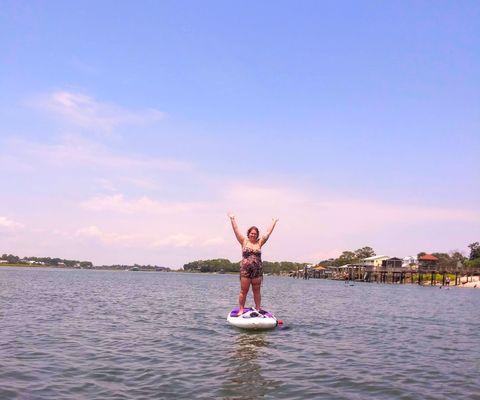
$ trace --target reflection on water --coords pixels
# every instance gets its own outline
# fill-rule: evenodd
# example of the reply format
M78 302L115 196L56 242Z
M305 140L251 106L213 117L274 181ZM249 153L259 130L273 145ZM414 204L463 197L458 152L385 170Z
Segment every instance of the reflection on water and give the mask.
M244 332L239 334L236 338L229 362L228 373L228 377L225 381L222 388L221 396L225 398L234 398L251 399L264 397L271 390L279 386L279 382L265 377L262 368L263 364L261 359L269 357L269 349L270 345L267 339L268 332Z

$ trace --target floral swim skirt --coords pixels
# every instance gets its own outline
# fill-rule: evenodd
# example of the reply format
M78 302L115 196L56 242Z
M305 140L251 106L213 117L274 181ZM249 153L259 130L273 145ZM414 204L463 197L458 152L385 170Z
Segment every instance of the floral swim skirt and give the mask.
M240 277L242 277L250 279L254 279L263 276L263 271L262 262L257 260L253 260L250 258L246 258L248 259L243 259L240 263Z

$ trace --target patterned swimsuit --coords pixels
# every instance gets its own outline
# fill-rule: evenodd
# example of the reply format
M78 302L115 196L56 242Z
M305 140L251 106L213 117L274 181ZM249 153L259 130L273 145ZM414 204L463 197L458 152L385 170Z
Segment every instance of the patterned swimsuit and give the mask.
M258 278L263 276L263 270L261 256L261 249L253 249L249 248L244 245L242 248L242 260L240 263L240 277L244 277L250 279Z

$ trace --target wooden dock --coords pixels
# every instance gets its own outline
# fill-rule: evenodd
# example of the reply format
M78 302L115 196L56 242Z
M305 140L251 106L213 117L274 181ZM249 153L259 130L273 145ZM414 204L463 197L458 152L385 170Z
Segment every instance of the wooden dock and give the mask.
M449 268L425 269L395 268L375 267L360 265L353 265L343 269L320 270L314 270L305 268L292 272L291 276L295 278L308 279L328 279L350 281L356 281L374 283L403 284L409 283L411 284L428 285L457 286L461 284L460 279L467 276L467 282L472 281L474 276L480 276L480 268L453 267Z

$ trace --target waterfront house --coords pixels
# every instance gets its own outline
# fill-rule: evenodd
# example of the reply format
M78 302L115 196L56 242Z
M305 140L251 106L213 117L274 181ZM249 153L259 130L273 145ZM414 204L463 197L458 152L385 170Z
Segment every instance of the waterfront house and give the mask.
M424 272L430 271L436 269L438 264L438 258L430 254L426 254L421 256L418 258L419 267L419 271Z
M416 258L416 257L411 256L407 256L403 258L402 263L402 267L407 268L417 268L418 266L418 262Z
M370 270L374 271L378 268L382 266L382 262L388 260L389 258L388 256L382 255L378 255L370 257L369 257L362 260L362 262L363 266Z
M391 269L395 269L402 268L403 260L399 258L395 257L393 257L382 261L382 267L384 268Z
M338 277L342 278L342 280L344 276L349 273L349 269L351 265L349 264L344 264L344 265L337 267L337 271Z
M312 267L312 274L314 278L324 278L327 276L326 271L327 268L323 266L319 265Z

